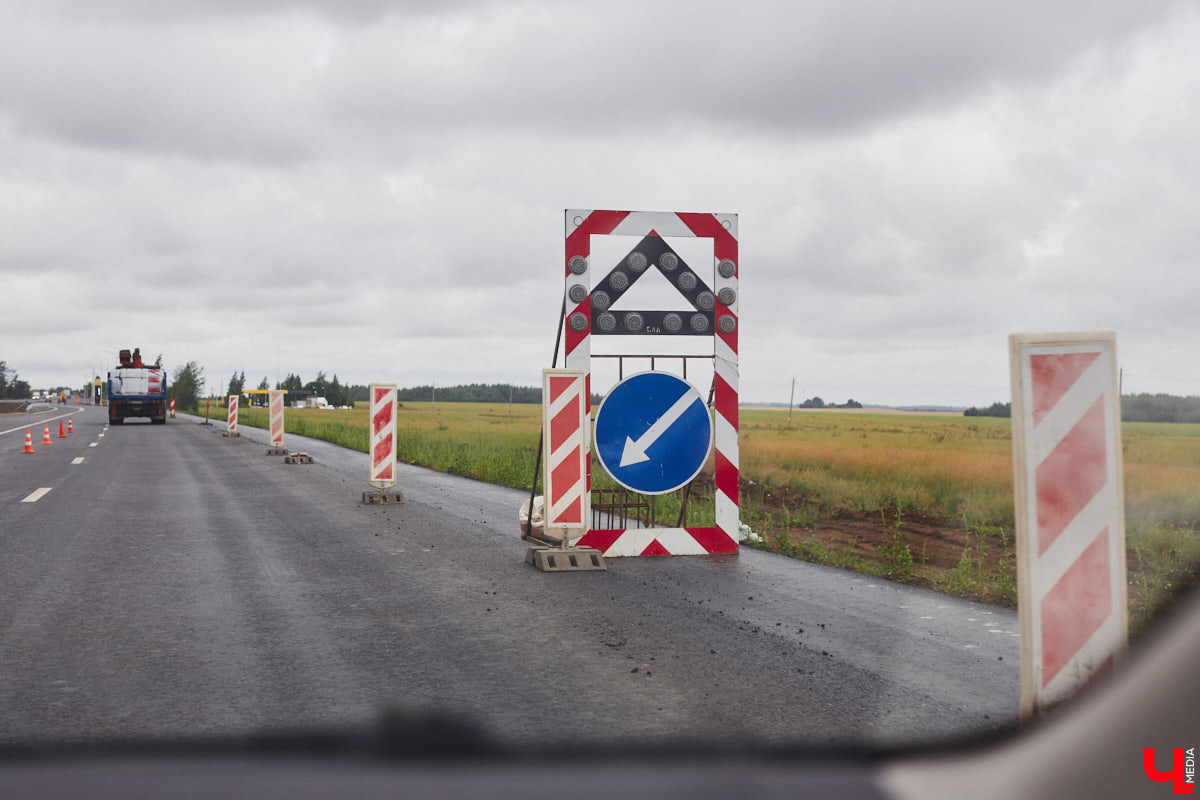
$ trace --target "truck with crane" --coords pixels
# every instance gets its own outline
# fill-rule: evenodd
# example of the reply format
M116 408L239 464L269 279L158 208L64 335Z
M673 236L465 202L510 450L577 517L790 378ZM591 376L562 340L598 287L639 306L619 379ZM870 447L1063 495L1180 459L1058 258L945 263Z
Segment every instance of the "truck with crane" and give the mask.
M127 417L148 417L153 424L165 424L167 407L167 384L165 372L159 364L148 366L144 364L139 348L135 348L132 353L125 348L119 352L119 365L108 373L108 414L110 424L122 424Z

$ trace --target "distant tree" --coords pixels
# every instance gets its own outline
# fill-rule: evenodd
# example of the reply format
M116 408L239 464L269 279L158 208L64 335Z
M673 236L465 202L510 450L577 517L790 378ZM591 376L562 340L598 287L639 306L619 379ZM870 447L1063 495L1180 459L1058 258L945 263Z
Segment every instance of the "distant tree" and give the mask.
M258 390L270 390L270 385L268 379L264 376L260 382L257 387Z
M231 396L236 395L240 395L244 389L245 381L245 374L243 370L240 375L236 372L232 375L228 385L227 395Z
M1123 396L1121 402L1122 421L1133 422L1200 422L1200 397L1193 396L1183 397L1164 394L1138 394Z
M7 369L6 362L0 360L0 398L13 399L23 399L31 396L31 390L29 384L25 381L20 379L16 371Z
M297 375L289 373L287 377L284 381L277 383L276 388L286 390L293 391L303 389L303 384L301 378Z
M846 401L848 402L838 407L849 409L861 408L863 407L861 403L851 398Z
M992 417L1007 418L1011 417L1011 403L998 401L985 408L970 407L964 411L964 416L971 417Z
M168 397L175 399L178 410L183 411L198 411L198 401L205 383L203 368L198 365L196 361L189 361L177 370L173 380L169 381L168 390Z
M319 371L315 379L305 384L303 388L313 392L314 396L324 396L328 401L327 392L329 382L323 371Z
M28 382L21 379L14 374L13 379L9 382L8 391L8 397L22 399L30 397L32 393L31 388Z
M822 398L815 396L808 399L801 403L798 407L803 408L824 408L826 405Z
M325 397L330 404L336 406L345 406L350 404L347 388L341 385L339 379L335 373L332 379L327 385Z

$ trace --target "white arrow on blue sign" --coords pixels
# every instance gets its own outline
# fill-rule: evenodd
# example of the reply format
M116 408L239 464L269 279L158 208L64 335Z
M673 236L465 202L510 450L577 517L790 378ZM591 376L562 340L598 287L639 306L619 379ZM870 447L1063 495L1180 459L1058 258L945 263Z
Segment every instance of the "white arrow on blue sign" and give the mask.
M594 446L602 466L617 483L631 490L648 495L665 494L684 486L699 473L710 453L713 439L712 421L703 398L691 384L672 374L660 372L643 372L629 376L612 388L598 409L595 427Z

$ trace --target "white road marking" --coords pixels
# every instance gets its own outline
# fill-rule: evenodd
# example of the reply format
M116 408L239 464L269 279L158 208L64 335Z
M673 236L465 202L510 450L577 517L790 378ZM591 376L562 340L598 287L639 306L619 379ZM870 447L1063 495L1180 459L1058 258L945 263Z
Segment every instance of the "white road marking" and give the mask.
M84 457L75 457L77 458L73 459L71 463L74 465L82 464L84 460Z
M94 447L98 446L99 442L93 442L88 444L89 447Z
M48 493L50 492L52 487L44 487L36 490L30 494L21 501L23 503L35 503Z
M105 434L103 432L98 434L98 438L100 438L104 437Z

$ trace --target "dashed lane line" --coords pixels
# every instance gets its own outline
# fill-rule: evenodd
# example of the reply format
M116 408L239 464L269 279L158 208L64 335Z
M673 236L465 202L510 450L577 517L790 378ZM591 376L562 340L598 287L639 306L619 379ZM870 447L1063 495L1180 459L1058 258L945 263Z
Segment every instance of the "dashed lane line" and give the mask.
M51 491L52 487L42 487L31 493L20 502L25 503L35 503Z
M84 461L84 457L80 456L73 459L71 463L74 465L82 464Z

